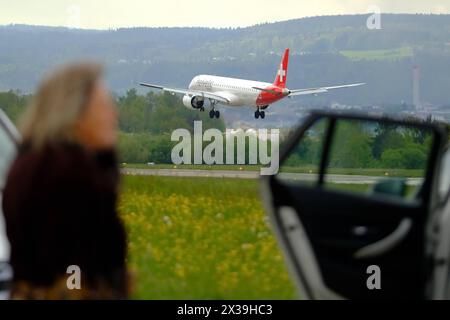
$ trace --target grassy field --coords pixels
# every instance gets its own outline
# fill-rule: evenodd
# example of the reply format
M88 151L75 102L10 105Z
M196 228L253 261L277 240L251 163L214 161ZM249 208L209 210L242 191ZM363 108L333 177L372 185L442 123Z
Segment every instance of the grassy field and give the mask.
M339 52L346 57L353 60L395 60L413 56L413 52L412 48L408 47L402 47L398 48L385 50L366 50L344 51Z
M222 179L192 178L124 176L120 210L128 232L129 242L129 264L135 275L135 288L133 297L139 299L291 299L296 297L294 286L286 270L284 261L269 227L260 202L257 181Z
M296 291L288 273L281 253L271 231L261 204L257 180L144 176L123 176L122 193L119 208L128 233L129 253L128 263L135 276L135 285L133 298L141 299L296 299ZM341 184L334 187L351 192L363 192L370 186L364 185Z
M377 176L406 177L423 177L423 170L407 169L394 169L372 168L367 168L363 169L359 168L330 168L327 173L334 174L356 175ZM122 164L122 168L153 169L182 169L215 170L252 171L256 171L260 169L260 165L184 165L162 164L151 165L143 164ZM301 167L281 167L280 171L284 172L303 173L317 173L318 171L317 167L311 166L303 166Z

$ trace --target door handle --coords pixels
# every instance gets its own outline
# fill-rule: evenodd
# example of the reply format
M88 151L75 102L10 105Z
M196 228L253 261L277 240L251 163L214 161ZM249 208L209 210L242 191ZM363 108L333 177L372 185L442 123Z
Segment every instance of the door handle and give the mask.
M363 259L376 257L385 253L389 251L399 244L406 236L410 230L412 226L412 220L409 218L404 218L399 224L397 228L390 234L386 237L376 242L361 248L356 251L353 256L356 259Z

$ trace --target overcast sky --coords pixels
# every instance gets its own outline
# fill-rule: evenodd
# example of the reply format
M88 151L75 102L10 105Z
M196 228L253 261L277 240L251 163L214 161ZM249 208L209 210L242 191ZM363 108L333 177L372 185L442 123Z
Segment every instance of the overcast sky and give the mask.
M445 13L450 14L450 0L298 0L161 0L126 0L120 1L92 0L0 0L0 25L15 23L101 29L137 26L147 26L152 27L171 26L241 27L261 23L278 21L309 16L342 14L367 13L374 4L380 8L382 13Z

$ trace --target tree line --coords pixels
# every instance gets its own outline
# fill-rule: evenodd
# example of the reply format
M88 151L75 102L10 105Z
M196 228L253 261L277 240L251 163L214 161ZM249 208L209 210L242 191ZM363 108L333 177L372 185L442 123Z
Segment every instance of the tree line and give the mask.
M171 163L171 150L178 142L171 141L171 134L175 129L184 128L193 133L194 121L202 120L202 129L217 128L224 133L225 125L222 119L210 119L207 112L199 112L187 109L182 103L179 97L169 94L157 94L150 92L144 95L139 95L135 89L130 89L122 96L115 96L119 112L119 138L118 147L121 162L132 163ZM419 130L383 124L376 125L360 122L343 121L338 123L333 141L329 166L339 168L393 168L420 169L425 167L432 141L432 136ZM293 166L317 165L320 161L323 140L325 132L325 124L319 124L309 131L295 149L285 164ZM25 95L17 91L0 92L0 108L10 117L13 122L17 123L20 116L32 99L32 95ZM292 132L292 128L280 131L280 137L281 149L285 142L284 138L288 132ZM248 143L246 143L246 155L249 156ZM433 122L429 117L425 122ZM203 146L209 143L203 141Z
M150 92L145 95L138 95L136 89L129 89L124 96L115 96L116 101L119 112L119 138L118 145L120 161L128 163L145 163L149 162L162 163L171 163L171 149L176 142L172 142L170 138L172 131L178 128L185 128L192 132L194 121L201 120L204 130L211 128L216 128L222 131L226 128L222 119L210 119L207 112L197 112L186 108L182 103L179 97L168 94L155 94ZM0 107L9 117L17 125L21 115L30 103L33 95L23 95L19 91L0 92Z
M360 168L411 169L426 169L428 157L431 151L433 140L433 133L417 128L395 125L382 122L378 123L364 122L352 120L342 120L337 123L331 142L328 160L328 168ZM307 131L307 133L293 151L284 165L290 166L318 166L321 160L326 133L327 124L324 122ZM430 118L423 122L432 122Z

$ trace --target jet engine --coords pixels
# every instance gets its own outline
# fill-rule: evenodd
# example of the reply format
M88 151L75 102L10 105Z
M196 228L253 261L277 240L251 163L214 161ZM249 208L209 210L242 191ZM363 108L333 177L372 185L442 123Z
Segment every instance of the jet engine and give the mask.
M200 109L204 107L204 102L205 104L204 98L200 96L195 96L191 97L187 95L184 95L182 100L184 105L185 106L189 109Z

